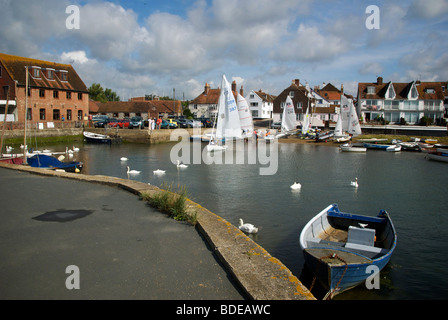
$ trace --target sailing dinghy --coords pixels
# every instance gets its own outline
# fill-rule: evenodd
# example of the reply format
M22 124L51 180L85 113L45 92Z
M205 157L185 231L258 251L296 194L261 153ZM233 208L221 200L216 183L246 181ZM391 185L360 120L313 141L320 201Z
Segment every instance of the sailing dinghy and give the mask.
M210 141L206 148L208 152L219 151L223 151L228 147L222 144L222 140L232 139L236 138L241 139L241 128L238 108L230 85L224 74L222 80L220 96L218 102L218 112L216 122L216 129L214 137Z

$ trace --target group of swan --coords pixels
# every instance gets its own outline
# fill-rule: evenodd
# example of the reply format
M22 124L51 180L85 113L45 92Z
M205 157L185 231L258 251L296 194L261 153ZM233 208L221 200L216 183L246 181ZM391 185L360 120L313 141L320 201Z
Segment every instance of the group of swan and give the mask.
M294 184L289 187L293 190L299 190L301 189L301 185L300 183L294 182ZM351 181L350 184L353 187L358 188L359 184L358 186L358 179L356 176L355 181Z
M127 166L127 173L130 174L139 174L142 172L140 171L134 170L130 170L129 166ZM157 175L161 175L166 173L166 170L157 169L152 172ZM180 168L188 168L188 165L183 164L181 161L177 160L177 167ZM125 157L121 157L120 160L122 161L126 161L129 159Z

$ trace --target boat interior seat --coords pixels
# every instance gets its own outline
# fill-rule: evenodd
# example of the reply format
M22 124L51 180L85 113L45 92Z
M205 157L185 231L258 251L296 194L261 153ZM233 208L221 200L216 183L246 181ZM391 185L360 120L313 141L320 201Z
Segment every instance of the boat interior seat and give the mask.
M348 231L347 239L347 243L362 245L369 246L374 246L375 240L375 231L374 229L366 228L361 228L353 226L349 226Z

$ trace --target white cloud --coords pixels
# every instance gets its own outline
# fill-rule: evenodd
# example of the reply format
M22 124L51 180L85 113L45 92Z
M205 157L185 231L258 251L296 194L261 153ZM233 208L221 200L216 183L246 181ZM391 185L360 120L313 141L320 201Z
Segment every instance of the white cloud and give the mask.
M71 64L78 63L82 64L88 62L89 60L86 55L86 52L82 50L78 50L80 51L63 52L61 56L62 63L63 62L67 64Z
M410 6L407 13L407 16L412 19L433 19L445 16L448 14L448 0L415 0Z
M372 74L376 76L380 75L382 72L383 70L382 65L376 62L366 62L368 63L364 63L359 71L360 74L364 75L368 74Z

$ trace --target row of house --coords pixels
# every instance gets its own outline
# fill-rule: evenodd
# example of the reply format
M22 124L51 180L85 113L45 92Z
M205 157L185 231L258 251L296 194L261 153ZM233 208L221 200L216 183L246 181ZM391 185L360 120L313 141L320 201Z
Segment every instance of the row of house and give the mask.
M147 102L144 97L134 98L127 102L122 101L102 103L89 100L89 94L88 89L73 67L68 64L63 64L0 53L0 128L4 122L6 107L8 105L6 119L9 128L22 128L25 121L25 108L26 110L26 120L33 124L42 123L57 125L63 123L65 127L72 126L80 126L86 123L93 114L102 114L118 118L140 116L144 119L155 118L166 115L182 115L181 101L152 100Z
M423 117L430 119L433 123L440 123L447 115L448 101L447 82L431 82L413 81L409 83L403 83L383 82L383 77L378 77L376 82L368 83L358 83L358 95L354 97L345 93L343 84L340 89L329 83L322 88L315 86L312 90L308 84L302 85L299 79L294 79L290 85L276 96L261 91L251 91L245 96L254 119L271 119L275 122L280 121L287 96L290 96L294 104L298 123L302 122L307 110L311 115L311 125L316 126L323 126L328 123L337 121L340 111L340 101L342 95L354 101L361 122L367 123L381 119L391 123L399 123L418 124ZM213 118L216 114L220 89L211 89L207 83L203 92L189 103L189 107L192 113L197 117ZM232 90L236 96L236 83L232 82ZM239 94L244 95L243 88L241 87Z
M20 124L27 120L35 123L62 122L74 124L83 124L92 114L103 114L117 118L140 116L146 119L169 115L177 116L182 114L182 106L180 101L158 100L147 100L143 97L135 98L125 102L120 101L101 103L89 100L88 89L73 67L69 65L21 57L0 53L0 127L4 120L7 103L8 105L6 119L7 123ZM306 112L312 114L311 123L314 127L337 121L341 96L343 95L355 101L360 122L369 122L381 119L391 123L401 123L418 124L424 116L434 123L441 123L446 116L447 86L448 82L430 82L414 81L407 83L384 82L382 77L378 77L374 83L358 83L358 95L354 97L344 93L344 87L338 88L329 83L322 88L317 87L311 88L308 83L302 84L299 79L293 79L290 85L277 95L273 95L260 90L252 90L245 96L242 85L238 92L247 100L254 119L271 119L275 122L280 121L286 97L290 96L294 104L298 123L302 121ZM214 118L217 113L217 105L221 89L213 89L205 83L204 91L189 103L189 109L196 118ZM232 81L232 90L235 96L238 94L236 82ZM28 105L25 117L25 105Z

